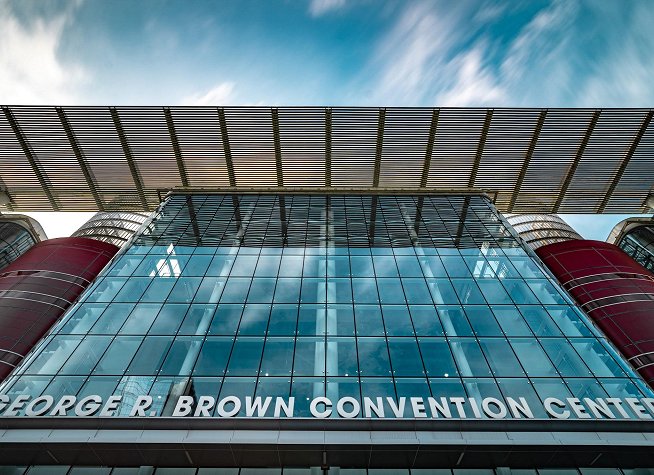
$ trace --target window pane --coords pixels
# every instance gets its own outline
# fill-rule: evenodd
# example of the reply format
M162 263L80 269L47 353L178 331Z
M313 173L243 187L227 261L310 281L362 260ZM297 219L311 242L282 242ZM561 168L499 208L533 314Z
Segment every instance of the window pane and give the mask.
M260 373L264 376L290 376L292 371L294 346L295 344L294 338L266 338Z
M354 338L331 337L327 340L326 357L326 367L328 376L356 376L358 372L356 344Z
M115 338L105 353L95 369L94 374L103 375L122 375L141 343L142 337L119 336Z
M413 336L414 332L412 323L407 306L382 306L382 310L386 331L389 336Z
M267 328L270 315L271 307L270 305L260 304L247 304L243 312L240 325L238 331L239 335L265 335Z
M299 337L296 341L293 374L297 376L325 375L325 342L324 338Z
M287 255L282 256L281 264L279 270L279 277L299 277L302 275L303 261L303 256Z
M172 341L172 337L156 336L151 336L145 338L128 369L127 373L133 375L154 375L159 369L166 355Z
M624 376L624 373L619 366L598 340L589 338L571 339L573 345L583 360L586 364L596 376Z
M428 377L449 377L456 376L458 372L455 364L448 344L444 338L419 338L418 340L422 356Z
M444 331L437 313L434 307L430 305L421 306L411 305L409 308L415 331L420 336L439 336L444 335Z
M324 279L308 278L303 278L302 282L301 297L301 303L324 303L326 300L326 282Z
M231 270L231 275L243 277L252 276L254 273L255 268L257 264L258 256L252 255L239 254L237 257Z
M295 303L299 302L300 298L301 279L297 278L279 278L275 289L274 302L277 303Z
M224 289L220 298L220 303L241 303L245 302L249 288L251 279L247 278L234 277L230 277L224 285ZM204 278L216 281L212 284L208 288L214 289L218 289L223 279L218 279ZM204 299L197 299L195 301L213 303L216 301L212 298ZM198 292L199 296L203 290L202 287ZM204 293L209 294L208 290ZM203 288L205 284L203 281Z
M136 305L124 324L120 330L120 334L138 334L143 335L147 333L158 314L162 306L161 304L146 304L142 303Z
M524 373L516 357L505 338L484 338L479 340L482 348L490 366L495 376L523 376Z
M194 302L199 303L217 303L221 297L225 286L226 278L211 277L212 274L208 273L206 277L203 278L201 283L194 298ZM249 279L235 279L236 284L234 286L233 291L236 296L230 294L226 296L227 299L232 298L238 298L240 292L247 292L249 285ZM239 284L243 284L243 288L239 288ZM243 297L239 302L244 301L244 295Z
M183 277L178 279L170 294L167 299L168 302L191 303L203 279L199 277Z
M486 303L476 283L473 279L452 279L453 286L459 299L462 304L486 304Z
M398 277L398 272L397 267L395 263L395 258L392 256L388 256L374 255L373 259L376 277Z
M434 304L458 304L459 302L455 292L449 280L443 279L427 279L427 283L431 292Z
M403 277L423 277L422 270L416 256L403 255L401 256L396 256L395 258L399 271L400 275Z
M565 300L561 295L554 287L550 281L545 279L528 279L527 283L540 302L546 305L549 304L566 304Z
M153 281L143 294L140 301L147 302L161 302L165 300L171 291L177 280L175 277L157 277L151 280Z
M465 311L475 335L480 336L502 336L503 334L491 310L486 306L466 306Z
M350 277L350 262L348 256L330 256L327 262L327 275L330 277Z
M81 375L90 374L93 369L107 348L111 340L110 336L87 336L82 340L80 344L68 359L60 371L63 374L79 374Z
M543 307L537 306L520 306L519 309L535 335L540 337L555 336L562 336L562 334L555 322L545 310Z
M395 386L392 379L388 378L361 378L361 387L362 397L370 397L375 403L377 397L381 397L384 410L384 415L387 417L394 417L386 398L389 397L395 397ZM377 417L374 411L370 415L375 418Z
M491 376L491 372L486 362L486 360L476 340L470 339L453 339L449 341L458 368L462 376Z
M390 376L391 372L386 341L384 338L357 338L358 352L358 356L360 372L361 376Z
M278 335L293 336L296 332L298 316L298 310L296 305L278 305L276 304L272 306L270 318L270 322L268 326L268 335Z
M423 275L428 278L432 278L447 277L448 275L446 272L445 268L439 257L435 255L429 256L419 256L418 259L423 272Z
M372 278L367 278L363 279L359 278L353 278L352 280L353 294L354 302L358 304L365 304L378 303L379 299L376 280Z
M300 307L298 319L298 335L324 335L326 322L325 317L326 310L324 305L301 305Z
M189 260L186 266L184 267L182 275L187 276L204 276L207 269L213 258L213 255L194 254Z
M216 335L232 335L236 334L244 307L243 305L231 304L220 304L217 308L209 329L209 334Z
M332 305L327 306L327 335L354 336L355 332L354 317L353 307L350 305Z
M353 277L374 277L374 272L373 265L371 256L350 256L351 270Z
M216 305L199 304L195 304L190 306L180 328L178 333L182 335L205 335L208 331L216 309Z
M473 334L472 330L464 313L462 308L458 306L439 306L437 308L446 336L472 336Z
M102 304L92 304L86 303L79 306L76 310L68 319L59 332L65 334L86 334L106 308L106 305Z
M236 339L229 362L227 374L231 376L256 376L259 370L263 347L264 338L240 337Z
M461 257L457 255L448 255L444 256L440 256L441 259L449 276L453 278L462 277L471 277L470 271Z
M557 376L558 374L549 359L547 355L541 347L537 340L533 339L515 339L509 339L512 346L528 377L540 377Z
M513 300L517 304L538 304L539 302L524 281L520 279L504 279L502 282Z
M498 280L486 279L479 279L477 282L485 298L489 304L511 304L512 300L502 285Z
M309 408L310 401L317 397L321 397L325 395L325 383L323 378L293 378L293 381L291 389L291 396L296 398L294 415L297 417L312 417ZM322 410L320 406L317 407Z
M563 339L556 339L544 338L539 340L556 368L562 376L577 376L586 377L592 375L586 366L581 360L568 341Z
M226 377L222 385L219 398L224 398L228 396L234 396L238 397L244 402L246 396L254 397L256 383L257 379L252 377L247 378L243 377ZM240 411L237 415L242 417L245 413L245 406L243 403Z
M276 277L279 269L281 257L280 255L263 255L259 257L255 273L255 277Z
M260 303L267 303L272 302L275 289L276 279L272 278L253 278L247 298L247 302Z
M492 309L502 329L507 336L532 336L532 334L524 319L515 306L493 306Z
M338 278L329 278L327 281L327 302L332 303L352 303L352 291L350 279Z
M571 307L565 306L547 306L546 309L563 333L568 337L583 336L592 336L592 334L583 321L579 313Z
M382 319L381 307L374 305L355 305L354 309L355 313L356 332L358 336L379 336L384 335L384 327Z
M432 304L432 300L430 292L424 279L422 278L402 278L402 284L407 300L411 304Z
M161 375L181 376L190 374L196 361L200 347L202 343L202 339L198 337L177 337L173 342L160 371Z
M233 344L233 339L225 337L208 337L203 344L193 371L194 375L202 376L223 375L226 371L228 358Z

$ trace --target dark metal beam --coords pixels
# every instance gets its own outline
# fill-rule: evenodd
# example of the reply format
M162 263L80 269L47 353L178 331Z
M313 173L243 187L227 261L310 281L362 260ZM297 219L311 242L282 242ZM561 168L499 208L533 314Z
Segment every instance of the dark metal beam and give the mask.
M416 237L416 241L419 236L420 225L422 220L422 210L424 206L424 196L419 196L417 202L416 210L416 214L414 222L414 230Z
M377 137L375 157L373 173L373 182L372 187L379 187L381 162L382 154L386 109L382 107L379 111L379 115L377 133Z
M493 114L493 109L488 109L486 115L483 126L481 132L480 137L471 172L469 179L468 186L469 188L473 188L475 183L481 160L483 153Z
M513 191L508 209L508 213L512 212L527 172L531 158L535 149L547 115L547 109L540 112L530 143L525 154L525 158L522 165Z
M465 227L465 223L470 204L470 196L465 196L459 220L459 224L457 228L457 232L455 238L455 247L459 248L460 247L463 234L466 229Z
M177 187L172 189L166 188L158 189L162 196L167 193L174 194L186 194L190 193L205 194L285 194L318 195L386 195L440 195L485 196L491 200L492 195L484 190L471 190L467 188L436 188L384 187L331 187L327 188L322 186L286 186L282 187L270 186L238 186L236 187Z
M624 173L640 142L651 122L654 115L654 111L649 111L643 120L636 134L632 143L628 149L599 207L597 213L603 213Z
M331 178L332 166L331 162L332 142L332 108L326 108L325 111L325 186L331 186Z
M282 232L282 240L283 244L288 244L288 226L286 210L285 195L279 195L279 208L280 220Z
M78 144L65 112L62 107L55 107L56 111L66 134L74 154L91 193L97 206L99 211L105 211L104 205L98 192L94 177L81 149Z
M135 162L134 161L128 141L123 129L118 112L115 107L110 107L109 110L118 136L123 150L124 155L131 173L143 210L150 211L150 207L145 196L143 184Z
M595 127L600 117L601 111L598 110L593 113L588 127L581 142L562 185L552 210L552 213L558 213L558 212L580 162L586 147L589 141Z
M432 114L432 119L429 132L425 156L421 178L419 187L425 188L427 184L430 169L434 143L438 124L439 114L440 110L435 108Z
M277 186L283 186L283 178L282 157L280 135L279 125L278 110L277 108L271 108L272 116L273 138L274 142L275 162L276 170Z
M368 230L368 237L370 246L374 246L374 241L376 222L376 217L378 201L378 195L373 195L371 199L370 223Z
M201 244L201 236L199 228L197 221L197 214L195 210L195 206L193 202L193 196L189 195L186 199L189 211L190 219L197 245L200 246Z
M231 196L234 209L234 218L236 221L237 226L239 230L238 234L241 242L242 242L245 236L245 231L243 225L242 216L240 210L240 204L238 199L238 195L232 194Z
M217 110L221 132L222 141L228 176L229 185L233 187L236 186L236 182L232 158L231 149L227 125L226 122L225 113L223 108L218 108Z
M22 149L24 154L52 208L55 211L59 211L59 207L50 188L50 184L46 174L39 163L37 158L22 131L11 110L7 107L2 107L4 114L12 129Z
M166 107L163 110L166 122L173 148L182 185L183 186L189 186L188 178L185 167L175 128L172 116L170 109Z
M9 194L8 188L5 183L2 179L2 177L0 177L0 192L4 192L8 196L9 202L5 205L8 210L10 211L14 211L13 200L10 193Z
M272 117L273 136L274 142L275 161L277 186L283 187L283 177L282 158L278 111L277 107L271 109ZM284 197L280 195L279 200L280 204L279 207L280 221L282 228L283 243L287 244L288 231Z

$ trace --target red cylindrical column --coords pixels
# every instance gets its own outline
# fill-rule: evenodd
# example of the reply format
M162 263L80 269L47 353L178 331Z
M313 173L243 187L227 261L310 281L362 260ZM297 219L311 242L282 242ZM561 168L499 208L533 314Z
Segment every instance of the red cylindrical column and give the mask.
M119 248L111 244L86 238L62 238L48 240L37 244L0 272L0 381L4 379L95 278L117 252Z
M599 241L581 240L574 240L547 245L535 251L559 281L606 335L632 364L649 384L654 387L654 275L648 271L615 245Z

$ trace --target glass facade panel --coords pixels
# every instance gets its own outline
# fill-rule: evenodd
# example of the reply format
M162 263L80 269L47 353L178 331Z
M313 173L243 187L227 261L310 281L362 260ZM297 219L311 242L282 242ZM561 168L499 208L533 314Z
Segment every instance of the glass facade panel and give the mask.
M153 221L111 265L1 389L9 395L123 394L126 414L135 394L152 394L158 414L170 414L171 402L180 395L295 397L295 417L310 416L309 403L315 397L381 398L386 417L395 414L388 400L400 397L526 398L536 417L546 417L541 404L546 397L652 397L651 392L569 300L485 198L472 196L291 196L257 195L238 196L202 195L185 196L171 194Z

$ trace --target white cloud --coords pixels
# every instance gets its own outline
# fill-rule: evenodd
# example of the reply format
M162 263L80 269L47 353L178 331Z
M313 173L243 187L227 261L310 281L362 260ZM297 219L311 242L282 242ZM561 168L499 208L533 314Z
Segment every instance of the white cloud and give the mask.
M317 17L325 14L331 11L337 10L342 8L346 5L346 0L311 0L309 7L309 12L313 17Z
M376 81L373 100L386 104L391 103L414 103L424 97L434 86L442 81L442 76L438 74L445 67L447 53L454 43L454 32L450 27L450 23L443 18L426 2L410 4L401 14L396 24L380 44L370 69L365 74L364 81Z
M654 101L654 89L652 85L654 81L654 36L650 33L654 20L654 10L649 2L635 3L624 25L617 28L602 56L597 59L590 69L588 78L579 99L579 105L613 107L621 106L650 107Z
M0 30L2 34L0 47L0 103L9 104L74 104L79 102L78 92L80 85L87 79L88 74L80 64L64 63L58 55L58 48L65 29L71 20L76 4L72 4L68 10L49 19L35 18L27 25L20 22L12 11L8 3L0 3Z
M575 3L553 0L550 5L537 13L506 44L488 34L488 26L504 20L505 5L491 1L483 3L461 2L454 4L446 2L422 2L409 4L402 9L394 26L380 42L373 60L366 73L366 79L376 82L369 102L409 105L466 106L573 105L564 103L577 83L575 56L580 49L575 43L574 24L578 14Z
M215 106L233 104L235 98L234 94L235 86L235 82L223 82L218 84L206 92L189 96L182 100L182 105L193 105L197 106L204 105L210 105Z
M538 13L523 27L507 49L502 60L499 74L501 83L511 92L512 105L544 106L573 105L565 102L570 100L572 90L578 87L582 71L576 71L578 59L583 56L580 52L582 48L574 23L578 18L578 9L575 3L555 0L549 6Z
M504 104L507 100L506 91L498 83L492 72L483 64L484 48L478 47L458 56L452 61L451 65L456 71L456 80L453 86L438 96L437 103L442 107L455 106L459 107L468 106L498 106Z

